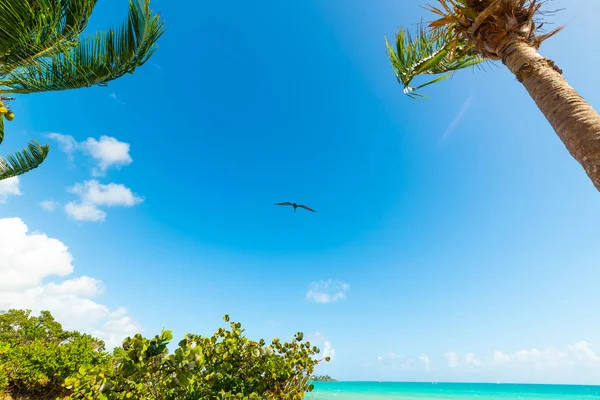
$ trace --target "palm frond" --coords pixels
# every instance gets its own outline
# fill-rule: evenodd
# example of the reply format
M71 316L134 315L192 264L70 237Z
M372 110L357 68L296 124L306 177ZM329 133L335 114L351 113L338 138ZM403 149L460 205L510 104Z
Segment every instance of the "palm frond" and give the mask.
M0 145L3 142L4 138L4 117L3 119L0 115Z
M42 1L20 0L12 0L0 2L0 75L5 75L14 69L25 66L38 59L60 53L77 44L77 39L86 27L97 0L46 0Z
M0 157L0 180L6 179L20 175L38 167L45 159L49 151L49 146L47 145L41 146L37 141L32 140L27 148L7 157L3 158Z
M421 23L414 38L406 29L402 28L397 32L395 49L386 39L387 52L398 81L403 85L405 94L412 98L426 97L414 91L429 85L447 79L454 71L479 64L483 59L471 51L470 47L464 43L457 43L442 30L434 29L426 30ZM409 86L414 78L420 75L438 75L442 75L415 87Z
M156 49L156 42L164 31L164 22L150 8L150 0L129 0L129 19L118 29L112 29L87 36L79 40L78 43L52 55L42 54L28 64L14 70L0 81L0 91L7 93L29 93L72 89L105 84L128 73L133 73L136 68L144 64Z

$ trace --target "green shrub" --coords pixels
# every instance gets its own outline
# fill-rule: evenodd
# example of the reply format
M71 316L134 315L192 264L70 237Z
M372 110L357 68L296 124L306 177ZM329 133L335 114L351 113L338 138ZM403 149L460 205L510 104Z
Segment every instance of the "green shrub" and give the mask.
M314 388L307 382L319 360L312 358L320 351L308 343L302 343L303 335L299 332L292 341L283 343L275 338L269 346L263 340L256 342L246 338L240 323L230 322L230 330L221 328L211 337L188 334L179 344L173 354L169 355L166 346L172 338L171 331L165 331L150 341L139 335L125 340L122 349L116 351L111 365L83 367L77 375L67 380L66 384L73 392L70 398L110 400L150 398L167 400L174 399L194 400L203 399L300 399Z
M121 348L116 348L111 356L104 352L104 344L88 335L63 330L48 312L44 312L38 317L30 317L30 311L12 310L0 315L0 388L8 388L10 393L35 398L50 398L102 400L139 399L183 400L218 399L301 399L314 388L308 381L316 366L321 360L315 359L320 350L303 340L303 333L297 333L293 340L282 342L276 338L268 345L263 339L257 342L247 339L240 323L231 321L225 316L230 328L219 328L210 338L188 333L171 355L166 347L172 339L171 331L164 331L150 340L139 335L126 338Z
M189 399L208 398L243 398L238 396L260 396L258 398L287 399L303 399L304 393L314 388L307 381L319 361L313 357L319 353L319 349L311 346L310 342L303 342L303 333L296 333L294 340L282 343L277 337L268 346L263 339L258 342L252 341L245 337L240 323L230 322L230 330L221 328L211 337L203 337L195 335L187 335L186 340L201 348L204 355L204 366L201 374L196 375L192 382ZM229 322L229 317L225 315L225 321Z
M182 341L173 354L169 355L166 347L172 338L171 331L163 331L160 336L156 336L151 340L145 339L139 334L124 340L122 349L116 349L111 362L97 365L91 365L83 366L75 376L66 380L66 387L72 391L70 398L75 399L178 399L186 395L193 372L202 364L202 355L199 348L191 347Z
M73 375L83 364L99 364L107 355L103 353L104 343L88 335L63 330L61 325L47 312L42 312L39 317L30 317L30 310L12 310L0 314L0 364L2 368L0 375L0 386L8 389L13 394L42 394L46 395L54 393L58 395L65 392L63 385L65 379Z
M5 365L3 361L5 357L5 354L9 353L10 348L9 344L0 342L0 395L3 395L5 391L4 388L9 384L8 377L6 374Z

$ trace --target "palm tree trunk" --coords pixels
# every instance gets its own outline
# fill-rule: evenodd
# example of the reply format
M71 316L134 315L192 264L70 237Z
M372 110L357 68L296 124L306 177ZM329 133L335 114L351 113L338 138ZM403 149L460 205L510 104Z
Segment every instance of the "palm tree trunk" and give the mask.
M535 48L520 40L515 39L507 41L502 50L502 61L525 87L530 95L573 157L581 164L597 189L600 191L600 116L566 81L561 74L562 72L551 60L542 57Z

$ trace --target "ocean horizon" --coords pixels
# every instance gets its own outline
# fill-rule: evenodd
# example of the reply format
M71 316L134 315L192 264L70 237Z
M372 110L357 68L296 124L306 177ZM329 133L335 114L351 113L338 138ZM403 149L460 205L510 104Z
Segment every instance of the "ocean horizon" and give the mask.
M337 381L339 382L314 382L315 389L305 397L309 400L355 400L359 399L372 400L440 400L444 399L463 400L476 398L484 398L488 400L505 399L544 400L557 399L561 400L592 399L600 399L600 386L592 385L544 384L492 383L419 382Z

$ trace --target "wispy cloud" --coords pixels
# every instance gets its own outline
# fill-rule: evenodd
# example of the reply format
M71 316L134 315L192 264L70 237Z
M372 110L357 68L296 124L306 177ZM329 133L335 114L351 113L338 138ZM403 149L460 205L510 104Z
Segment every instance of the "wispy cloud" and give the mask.
M64 152L68 155L69 159L72 159L74 152L80 147L74 137L70 135L66 135L59 133L52 132L46 135L49 138L57 141L59 145L60 150Z
M126 105L126 103L119 99L119 98L116 93L112 92L113 93L110 93L109 97L119 104L122 105Z
M310 287L306 295L306 300L318 303L325 304L339 301L345 299L347 293L350 287L347 283L339 281L334 281L330 279L330 280L311 283Z
M5 204L10 196L17 196L22 194L20 187L20 181L18 175L17 177L7 178L9 179L0 180L0 204Z
M440 141L444 141L453 133L457 126L458 126L469 109L472 102L473 96L471 93L468 97L463 104L459 112L441 137Z
M59 203L55 201L47 200L40 202L40 207L46 211L51 212L52 212L58 207Z
M378 356L377 360L379 364L387 368L407 370L413 367L413 358L397 353L393 351L389 351L383 356Z

